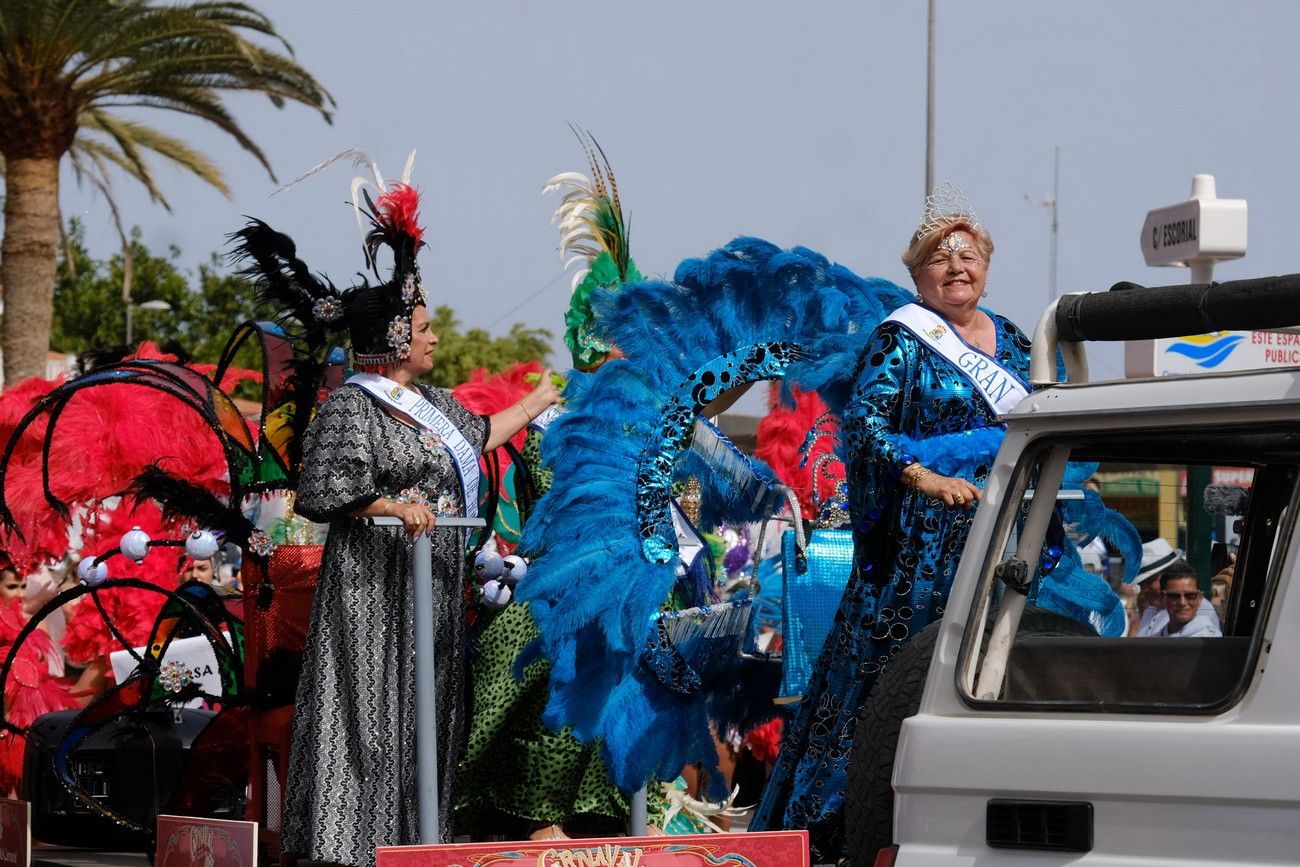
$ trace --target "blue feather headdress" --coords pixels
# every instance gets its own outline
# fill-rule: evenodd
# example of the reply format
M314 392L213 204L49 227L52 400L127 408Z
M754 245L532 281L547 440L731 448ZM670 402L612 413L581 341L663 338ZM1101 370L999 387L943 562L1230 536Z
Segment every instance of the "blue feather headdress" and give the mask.
M672 281L643 281L593 293L591 301L603 335L626 355L589 374L573 373L565 394L570 410L552 424L542 442L543 460L555 470L555 483L531 515L520 546L532 557L528 583L520 584L520 598L528 603L542 636L531 651L552 661L551 694L544 719L554 727L570 726L581 741L601 741L616 784L633 790L654 773L671 779L686 763L714 761L709 722L721 712L733 683L705 685L705 695L685 696L665 688L640 661L652 618L661 608L675 580L678 562L669 509L672 482L683 475L680 461L700 410L724 391L760 379L778 379L820 392L831 409L841 409L850 392L853 363L872 330L889 312L911 299L910 293L883 279L864 279L807 248L784 250L756 238L739 238L705 258L683 262Z

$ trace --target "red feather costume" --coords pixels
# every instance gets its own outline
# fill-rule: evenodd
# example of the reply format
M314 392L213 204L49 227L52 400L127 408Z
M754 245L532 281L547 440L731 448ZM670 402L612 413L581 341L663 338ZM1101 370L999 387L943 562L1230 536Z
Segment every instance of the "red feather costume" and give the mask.
M178 537L181 527L163 523L160 510L154 503L105 505L104 500L121 492L147 467L154 464L224 497L229 494L228 461L217 436L202 418L171 395L147 386L120 383L84 389L71 397L59 418L49 452L48 473L51 492L61 501L72 504L83 525L83 556L95 556L118 546L122 534L137 524L153 538ZM20 569L28 569L39 562L61 559L68 549L69 522L45 500L41 477L42 444L49 418L43 414L25 432L8 465L4 492L24 538L5 533L3 538ZM134 646L144 645L165 599L162 595L123 587L99 594L111 621ZM69 658L80 666L120 648L92 600L85 596L70 617L63 643ZM154 552L139 566L118 555L107 561L111 578L135 577L170 590L178 584L176 552L164 548ZM0 434L10 435L25 412L63 381L27 380L0 395ZM145 342L132 359L176 362L176 358ZM234 371L225 378L261 379L252 371Z
M472 412L482 415L491 415L509 408L523 399L534 387L525 378L531 375L538 377L544 370L538 361L515 363L500 374L490 374L485 367L472 371L469 381L454 388L452 392L454 398ZM527 435L526 427L509 440L518 449L522 449Z
M5 714L8 721L23 728L30 726L39 716L57 710L74 708L78 706L67 685L50 675L48 661L59 654L57 646L43 630L36 629L24 640L12 665L4 689ZM0 735L0 793L16 790L21 778L26 737L4 730ZM28 619L22 609L22 600L16 598L0 605L0 657L7 656L14 642Z
M813 472L821 456L833 452L833 436L819 437L807 452L805 460L804 446L814 426L834 432L839 422L826 418L827 407L816 393L795 391L796 406L792 409L782 404L779 397L779 384L772 384L769 394L769 413L758 425L755 455L769 465L783 484L795 491L806 520L814 520L816 516L813 500ZM846 475L843 463L836 458L823 463L815 485L820 502L829 500Z

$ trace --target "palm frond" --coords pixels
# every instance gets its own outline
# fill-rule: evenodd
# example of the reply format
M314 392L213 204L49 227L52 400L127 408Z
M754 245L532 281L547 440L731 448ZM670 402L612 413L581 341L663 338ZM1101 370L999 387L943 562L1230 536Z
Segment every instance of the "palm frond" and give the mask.
M146 165L142 151L151 152L194 175L216 189L229 199L231 191L220 169L209 157L181 140L146 124L116 116L100 109L90 109L82 114L78 138L73 147L86 146L90 138L89 133L102 133L109 136L116 142L129 142L135 153L135 159L127 159L132 166L137 159ZM145 184L157 200L162 201L162 196L156 185L144 182L148 175L127 171L131 176ZM127 166L118 163L125 171Z
M134 105L178 111L202 118L228 133L271 172L267 158L235 121L219 97L226 91L262 92L278 107L294 100L317 110L329 122L334 99L293 57L292 48L264 14L243 3L207 2L155 5L129 0L15 0L0 4L0 147L13 156L15 148L50 146L31 130L47 129L57 136L67 123L80 124L87 111ZM166 136L150 149L189 168L220 189L222 183L210 162L177 140ZM142 132L120 144L137 177L148 178L148 170L136 152ZM100 130L111 137L124 130L101 118ZM42 117L50 105L64 109L61 117ZM5 138L4 127L13 128L13 137ZM25 97L9 101L8 94Z

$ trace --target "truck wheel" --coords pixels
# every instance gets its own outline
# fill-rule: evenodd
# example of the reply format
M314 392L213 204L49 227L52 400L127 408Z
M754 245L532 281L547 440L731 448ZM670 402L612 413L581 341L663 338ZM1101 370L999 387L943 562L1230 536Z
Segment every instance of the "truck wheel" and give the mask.
M891 781L893 761L902 721L917 712L941 621L936 621L926 627L902 648L877 679L858 716L849 766L846 794L846 831L850 867L872 867L878 849L892 844L893 795Z
M900 650L877 679L858 716L848 771L845 812L849 864L853 867L872 867L877 851L892 844L893 794L891 779L898 738L903 720L917 713L941 622L937 621L927 626ZM1043 609L1027 608L1023 613L1017 633L1018 638L1034 635L1096 636L1092 630L1066 617Z

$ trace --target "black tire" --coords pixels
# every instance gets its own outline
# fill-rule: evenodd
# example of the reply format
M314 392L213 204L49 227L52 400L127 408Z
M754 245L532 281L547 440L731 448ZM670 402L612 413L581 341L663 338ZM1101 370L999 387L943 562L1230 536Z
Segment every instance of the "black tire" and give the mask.
M848 862L851 867L872 867L878 850L891 845L894 796L891 783L892 771L902 721L917 713L942 620L927 626L902 648L878 677L858 716L848 771L845 812ZM1016 638L1038 635L1095 636L1092 630L1066 617L1043 609L1028 608L1023 612Z
M928 670L942 620L926 627L902 648L879 676L861 709L856 724L852 752L848 768L845 815L849 864L853 867L872 867L878 850L892 844L893 795L891 778L897 742L903 720L917 713Z

